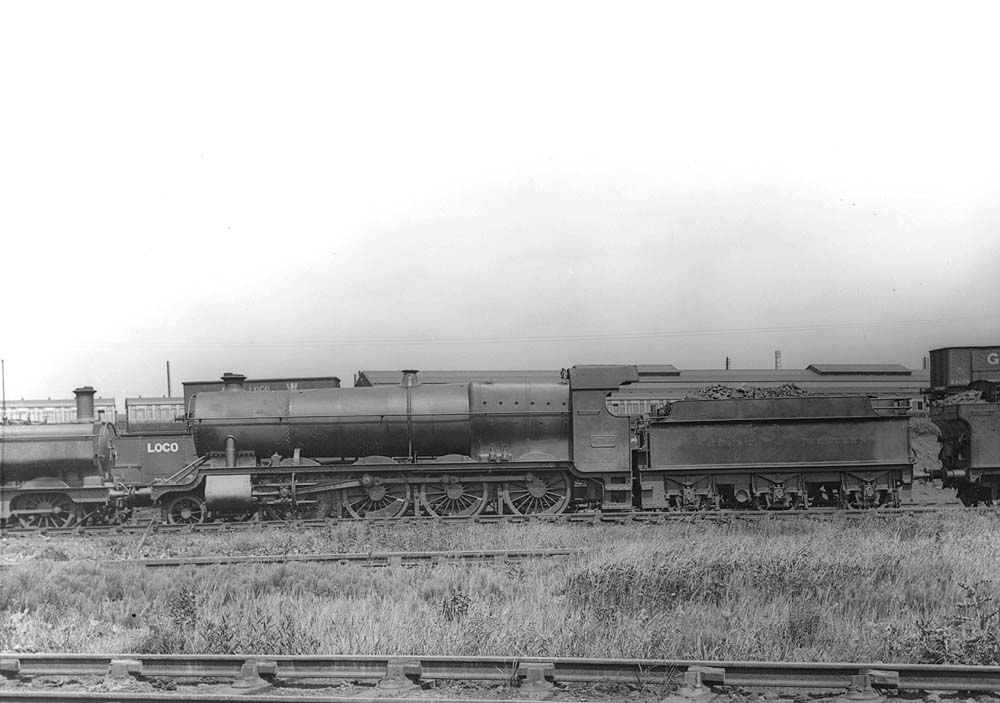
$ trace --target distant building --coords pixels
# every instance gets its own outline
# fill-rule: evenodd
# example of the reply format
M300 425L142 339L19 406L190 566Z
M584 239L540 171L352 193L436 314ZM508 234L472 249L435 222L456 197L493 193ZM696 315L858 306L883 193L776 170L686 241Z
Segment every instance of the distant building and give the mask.
M6 400L6 417L9 422L54 423L76 422L77 414L76 399L57 399L29 400L21 399L19 400ZM94 401L94 412L96 420L116 421L116 402L114 398L103 398L97 397Z
M125 404L126 410L126 425L129 432L154 432L183 430L185 426L185 410L184 399L179 397L143 398L126 398Z

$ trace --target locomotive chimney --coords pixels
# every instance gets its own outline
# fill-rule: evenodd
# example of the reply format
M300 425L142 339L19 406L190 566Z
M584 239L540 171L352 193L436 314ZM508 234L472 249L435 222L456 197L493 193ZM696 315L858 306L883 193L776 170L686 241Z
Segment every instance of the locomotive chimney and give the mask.
M94 397L96 393L95 389L90 386L84 386L74 390L76 397L76 414L78 422L93 422L95 418L94 407Z
M417 376L418 372L417 370L402 370L403 375L401 385L403 387L413 387L421 384Z
M237 391L244 390L244 383L246 379L246 376L238 373L226 372L221 377L224 385L223 387L223 391Z

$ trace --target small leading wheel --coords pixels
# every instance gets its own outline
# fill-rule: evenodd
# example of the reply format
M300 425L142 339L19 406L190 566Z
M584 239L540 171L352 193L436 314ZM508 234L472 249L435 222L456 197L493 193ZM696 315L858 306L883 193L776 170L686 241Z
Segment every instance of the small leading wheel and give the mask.
M59 528L72 526L76 519L76 512L75 507L69 497L64 494L54 493L52 494L38 494L22 496L18 498L13 509L17 511L38 511L31 514L21 514L17 516L21 526L25 528Z
M167 509L167 519L170 524L200 524L205 522L207 512L205 503L199 497L191 495L182 495L169 502Z
M569 503L571 490L571 479L564 473L558 474L529 474L523 479L504 483L504 499L506 504L514 514L524 515L545 514L557 514L563 512Z
M387 476L375 476L365 474L361 476L351 476L348 480L359 480L361 485L345 489L343 493L343 506L351 517L357 518L370 517L397 517L403 514L410 504L411 494L409 485L405 483L389 483L386 479L399 479L399 475Z
M429 514L434 517L455 516L467 516L480 514L486 506L488 491L487 484L483 482L464 482L459 479L452 479L444 478L440 483L426 483L421 485L419 491L420 503Z

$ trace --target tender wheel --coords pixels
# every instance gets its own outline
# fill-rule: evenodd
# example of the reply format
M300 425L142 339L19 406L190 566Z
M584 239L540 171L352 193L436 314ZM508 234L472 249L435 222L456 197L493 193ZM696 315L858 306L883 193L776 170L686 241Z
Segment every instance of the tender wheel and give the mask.
M17 499L13 510L41 511L48 511L37 513L17 516L21 526L25 528L58 528L71 526L76 521L76 509L69 497L64 494L38 494L22 496Z
M187 495L182 495L172 500L167 507L167 519L170 524L200 524L205 522L207 512L205 503L199 497Z
M403 514L410 504L411 494L409 485L404 483L388 483L385 478L401 478L397 476L387 477L365 474L359 477L353 476L349 478L361 481L361 486L345 489L343 493L343 505L348 514L353 518L374 517L397 517Z
M434 517L479 515L487 504L488 488L486 482L464 482L458 479L445 479L439 483L427 483L420 486L419 495L420 503L429 514Z
M557 514L563 512L569 503L571 488L571 479L565 474L545 474L539 475L529 474L525 479L507 482L504 486L504 499L507 506L513 513L522 515L545 514Z

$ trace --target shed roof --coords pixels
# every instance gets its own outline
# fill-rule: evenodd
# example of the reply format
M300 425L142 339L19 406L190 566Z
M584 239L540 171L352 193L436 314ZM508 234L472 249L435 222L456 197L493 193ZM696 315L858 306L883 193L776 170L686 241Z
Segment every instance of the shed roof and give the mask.
M264 378L245 378L244 383L248 385L252 384L273 383L304 382L341 382L340 378L336 376L322 376L318 377L286 377ZM224 383L219 379L207 381L183 381L181 385L188 386L217 385L221 387Z
M640 381L643 377L656 376L678 376L681 372L677 367L671 364L657 364L653 365L636 365L639 373Z
M904 366L897 364L810 364L807 369L821 375L912 375L912 371Z
M548 381L557 382L562 379L561 370L470 370L464 371L456 370L417 371L417 379L422 383L436 384L445 383L466 383L472 381ZM400 385L402 378L402 370L361 370L356 374L355 387L389 385Z
M135 405L184 405L184 397L143 397L134 397L126 398L125 402L126 406Z

